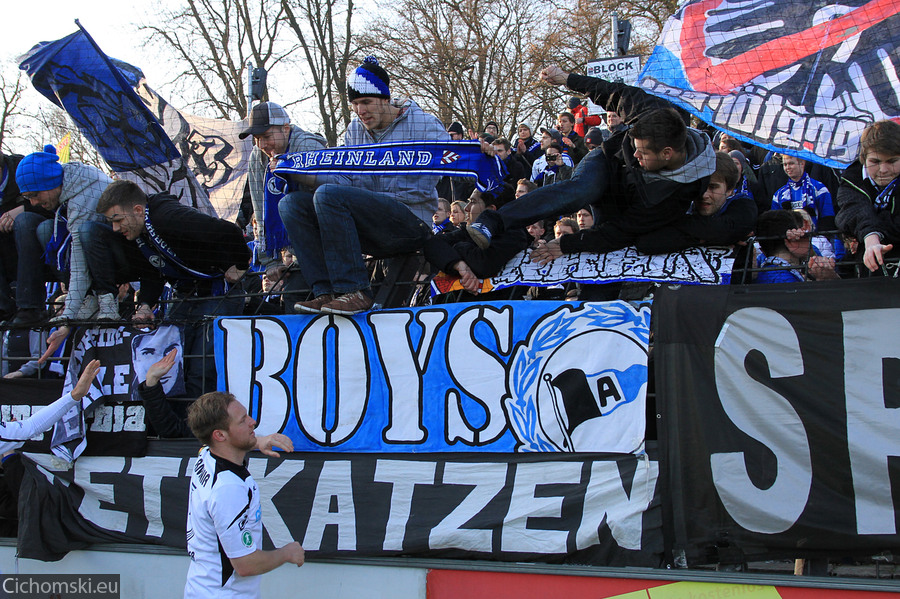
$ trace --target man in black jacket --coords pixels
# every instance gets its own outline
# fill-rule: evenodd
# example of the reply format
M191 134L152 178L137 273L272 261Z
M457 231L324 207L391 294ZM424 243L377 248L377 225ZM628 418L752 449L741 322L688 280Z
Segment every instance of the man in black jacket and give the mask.
M693 200L702 195L715 168L714 152L708 138L702 133L686 127L684 118L667 101L648 94L639 88L595 78L566 73L558 67L552 66L542 70L541 78L555 85L564 84L572 90L589 96L596 104L621 115L630 126L627 132L618 133L587 155L576 168L571 179L533 192L497 211L486 211L468 230L472 239L482 247L489 247L491 238L505 229L527 225L541 219L574 212L590 203L596 206L597 223L594 228L563 239L565 252L584 251L606 252L632 245L638 236L672 223L685 213ZM559 252L559 244L554 242L544 247Z
M17 215L30 207L30 203L21 194L15 176L18 163L22 160L22 155L6 155L0 152L0 320L5 320L16 312L16 303L11 293L10 284L16 277L16 248L13 233L13 224Z
M739 172L734 162L728 154L716 152L716 168L702 197L694 200L690 211L672 224L639 237L635 245L640 253L655 254L675 252L696 246L730 246L746 239L755 228L757 217L757 207L754 199L744 193L734 193L739 180Z
M185 354L198 356L206 355L208 359L192 358L187 360L186 386L189 395L196 397L215 384L215 364L208 356L212 355L211 331L205 324L195 325L211 316L242 314L243 300L236 286L249 266L251 255L240 229L233 223L207 215L179 203L175 197L167 194L148 196L133 182L121 180L113 183L101 194L96 211L106 216L110 224L94 222L87 228L88 265L97 294L114 293L117 284L137 280L141 283L139 305L134 317L135 322L148 322L154 320L154 308L159 302L166 281L173 287L175 300L166 311L165 320L185 324Z

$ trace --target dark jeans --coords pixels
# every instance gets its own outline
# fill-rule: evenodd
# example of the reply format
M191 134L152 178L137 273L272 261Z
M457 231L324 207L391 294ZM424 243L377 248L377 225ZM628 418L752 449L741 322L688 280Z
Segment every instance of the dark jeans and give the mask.
M364 253L380 258L418 250L432 234L430 225L421 220L405 205L389 195L342 185L324 184L313 193L306 191L292 192L279 202L279 211L294 250L297 262L306 281L311 285L315 296L326 294L344 294L370 288L368 272L362 257Z
M588 205L600 203L608 186L609 168L605 155L597 148L588 153L576 166L570 179L542 187L508 203L495 212L487 210L479 217L478 222L484 222L493 227L499 219L503 228L495 232L521 227L526 227L540 220L562 214L571 214Z
M147 277L159 278L159 271L150 264L134 242L129 241L120 234L113 231L111 226L103 222L89 221L82 224L81 231L85 255L92 282L92 287L97 295L109 293L117 294L117 284L140 280Z
M0 233L0 312L14 312L16 308L16 304L11 289L11 282L16 280L17 254L13 232Z
M20 309L40 309L45 306L46 298L46 292L45 283L48 279L49 268L45 265L43 257L46 245L52 236L53 220L32 212L24 212L18 215L14 223L14 233L18 257L16 303Z

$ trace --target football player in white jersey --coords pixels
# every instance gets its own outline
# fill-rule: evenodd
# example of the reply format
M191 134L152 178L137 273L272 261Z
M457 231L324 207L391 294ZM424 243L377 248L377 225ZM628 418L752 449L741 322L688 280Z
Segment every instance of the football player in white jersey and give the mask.
M279 433L257 438L255 434L256 423L244 406L229 393L213 392L199 397L188 409L188 424L194 434L204 445L192 471L187 526L187 544L191 560L184 595L185 599L234 598L256 598L260 596L260 575L287 563L293 563L300 567L304 562L304 549L295 541L274 550L263 550L261 512L258 487L246 467L245 457L250 450L259 449L268 455L279 456L273 446L292 452L293 446L289 438Z

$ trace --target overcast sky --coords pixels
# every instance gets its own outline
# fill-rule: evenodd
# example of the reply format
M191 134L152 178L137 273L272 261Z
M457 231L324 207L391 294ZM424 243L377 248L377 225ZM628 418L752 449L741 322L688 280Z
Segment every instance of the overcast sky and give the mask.
M141 37L137 32L137 26L143 18L148 3L135 0L118 0L113 2L94 0L42 0L35 2L28 0L5 0L0 21L0 59L10 62L39 42L57 40L78 30L73 20L77 18L106 54L130 63L141 68L150 81L162 79L164 73L153 70L161 67L160 62L145 54L141 41Z

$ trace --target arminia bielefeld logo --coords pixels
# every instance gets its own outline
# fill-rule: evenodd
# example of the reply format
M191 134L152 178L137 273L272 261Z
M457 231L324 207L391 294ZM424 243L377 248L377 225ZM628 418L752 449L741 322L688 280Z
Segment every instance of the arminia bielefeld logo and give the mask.
M512 430L519 443L516 450L520 452L544 451L590 451L636 453L643 451L645 418L629 413L637 409L641 415L645 409L650 310L647 306L636 309L626 302L587 303L579 308L566 305L545 316L535 324L525 340L514 349L508 372L505 405Z

